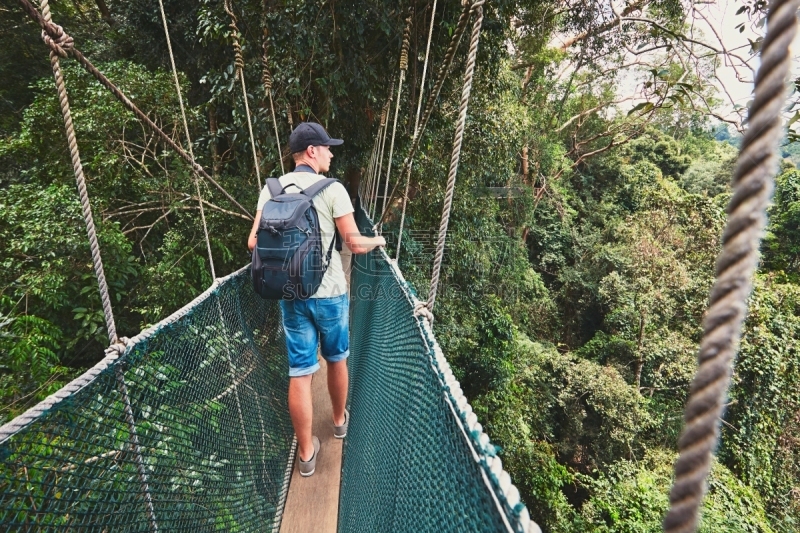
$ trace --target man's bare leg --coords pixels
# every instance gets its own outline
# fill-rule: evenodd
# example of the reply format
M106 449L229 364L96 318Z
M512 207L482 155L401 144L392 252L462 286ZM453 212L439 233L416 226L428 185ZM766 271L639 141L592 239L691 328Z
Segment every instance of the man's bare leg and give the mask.
M307 461L311 459L314 453L314 449L312 441L312 430L313 410L311 390L312 374L299 377L290 377L288 400L289 412L296 435L300 460Z
M347 399L348 387L349 382L348 377L347 361L344 360L327 364L327 374L328 388L332 404L333 418L334 425L342 425L345 421L345 417L344 413Z

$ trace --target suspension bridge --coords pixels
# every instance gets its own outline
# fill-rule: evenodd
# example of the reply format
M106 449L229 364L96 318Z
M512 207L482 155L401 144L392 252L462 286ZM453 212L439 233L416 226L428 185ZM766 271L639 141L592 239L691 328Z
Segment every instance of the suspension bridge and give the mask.
M47 0L38 9L28 0L18 2L40 27L50 55L106 319L110 347L100 362L52 396L0 428L0 526L9 531L298 531L288 520L299 511L287 512L296 445L287 408L288 366L277 303L263 300L254 294L247 266L224 277L216 277L207 229L205 235L214 282L206 291L169 317L127 340L117 334L59 60L74 58L192 167L204 229L200 179L217 187L246 214L250 214L195 162L184 111L185 149L162 130L87 59L64 30L52 22ZM389 210L400 205L402 229L413 157L466 28L472 22L441 223L427 301L421 301L385 250L353 258L351 273L350 427L334 475L341 475L333 511L313 530L419 532L540 532L462 391L433 333L433 312L482 23L484 0L465 3L426 105L420 94L411 146L394 182L391 178L399 99L390 128L392 95L386 103L357 203L357 222L365 235L379 232ZM774 154L781 131L780 117L798 0L776 0L771 7L754 99L734 181L734 190L699 356L699 368L690 393L665 532L695 531L711 455L718 441L718 421L728 383L774 176ZM400 95L408 62L408 29L406 25L396 93ZM234 40L237 74L247 103L240 44ZM162 5L161 13L168 45L169 31ZM224 6L236 26L230 0ZM266 75L263 83L269 95L272 81ZM314 513L308 502L299 512Z

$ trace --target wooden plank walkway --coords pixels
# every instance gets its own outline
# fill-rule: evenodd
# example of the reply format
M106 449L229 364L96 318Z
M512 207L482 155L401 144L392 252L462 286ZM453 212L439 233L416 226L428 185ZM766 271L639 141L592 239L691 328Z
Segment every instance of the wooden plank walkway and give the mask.
M332 408L327 387L327 364L322 357L318 357L321 369L314 375L312 383L313 419L312 431L320 440L321 446L317 461L315 474L307 478L300 476L297 464L297 453L293 469L281 524L280 533L336 533L338 524L338 510L342 464L342 456L343 440L333 437ZM341 254L344 270L349 284L352 255L346 246Z
M327 387L327 363L319 357L321 368L314 376L312 384L313 410L313 434L320 439L321 445L314 475L306 478L300 476L296 458L280 529L280 533L333 533L337 532L339 494L341 474L343 440L333 437L332 409Z

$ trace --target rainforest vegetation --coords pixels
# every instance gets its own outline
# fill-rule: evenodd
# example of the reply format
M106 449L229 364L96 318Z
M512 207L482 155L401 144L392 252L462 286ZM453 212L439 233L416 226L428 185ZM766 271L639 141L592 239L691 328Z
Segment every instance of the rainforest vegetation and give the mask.
M759 39L739 51L726 50L710 30L699 30L705 4L683 0L489 0L484 21L436 312L435 333L535 520L548 532L660 532L687 394L716 257L745 110L730 116L731 101L714 76L721 64L735 64L750 81ZM107 337L46 45L15 1L2 0L0 18L0 424L58 389L102 357ZM261 176L280 173L270 108L261 77L269 69L280 138L285 153L291 121L316 120L347 142L334 152L332 175L350 181L366 166L383 107L396 80L403 29L410 15L410 66L401 101L393 168L400 168L412 138L432 0L235 0ZM784 144L768 228L703 511L703 532L800 532L800 173L793 131ZM62 62L120 334L130 336L179 308L212 283L190 168L72 60ZM221 0L164 1L196 158L243 206L254 208L258 192L241 91L235 76L230 19ZM185 141L158 4L156 0L52 0L53 19L74 37L76 46L177 141ZM421 296L427 293L466 55L464 39L415 159L400 267ZM245 242L251 223L217 189L202 184L217 275L226 275L250 261ZM462 6L455 0L438 1L426 91L444 55ZM730 3L742 28L763 28L765 2ZM392 251L400 221L395 204L383 229Z

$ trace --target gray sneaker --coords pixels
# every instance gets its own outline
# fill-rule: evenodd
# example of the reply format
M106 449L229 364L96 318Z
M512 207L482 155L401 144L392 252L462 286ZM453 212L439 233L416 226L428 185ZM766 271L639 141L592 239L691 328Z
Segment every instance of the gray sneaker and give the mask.
M320 441L316 436L312 436L312 440L314 452L311 458L307 461L299 460L299 469L301 477L308 477L314 474L316 465L316 462L320 448Z
M342 439L346 437L348 429L349 419L349 411L345 408L345 419L344 423L340 426L334 425L334 434L335 438Z

